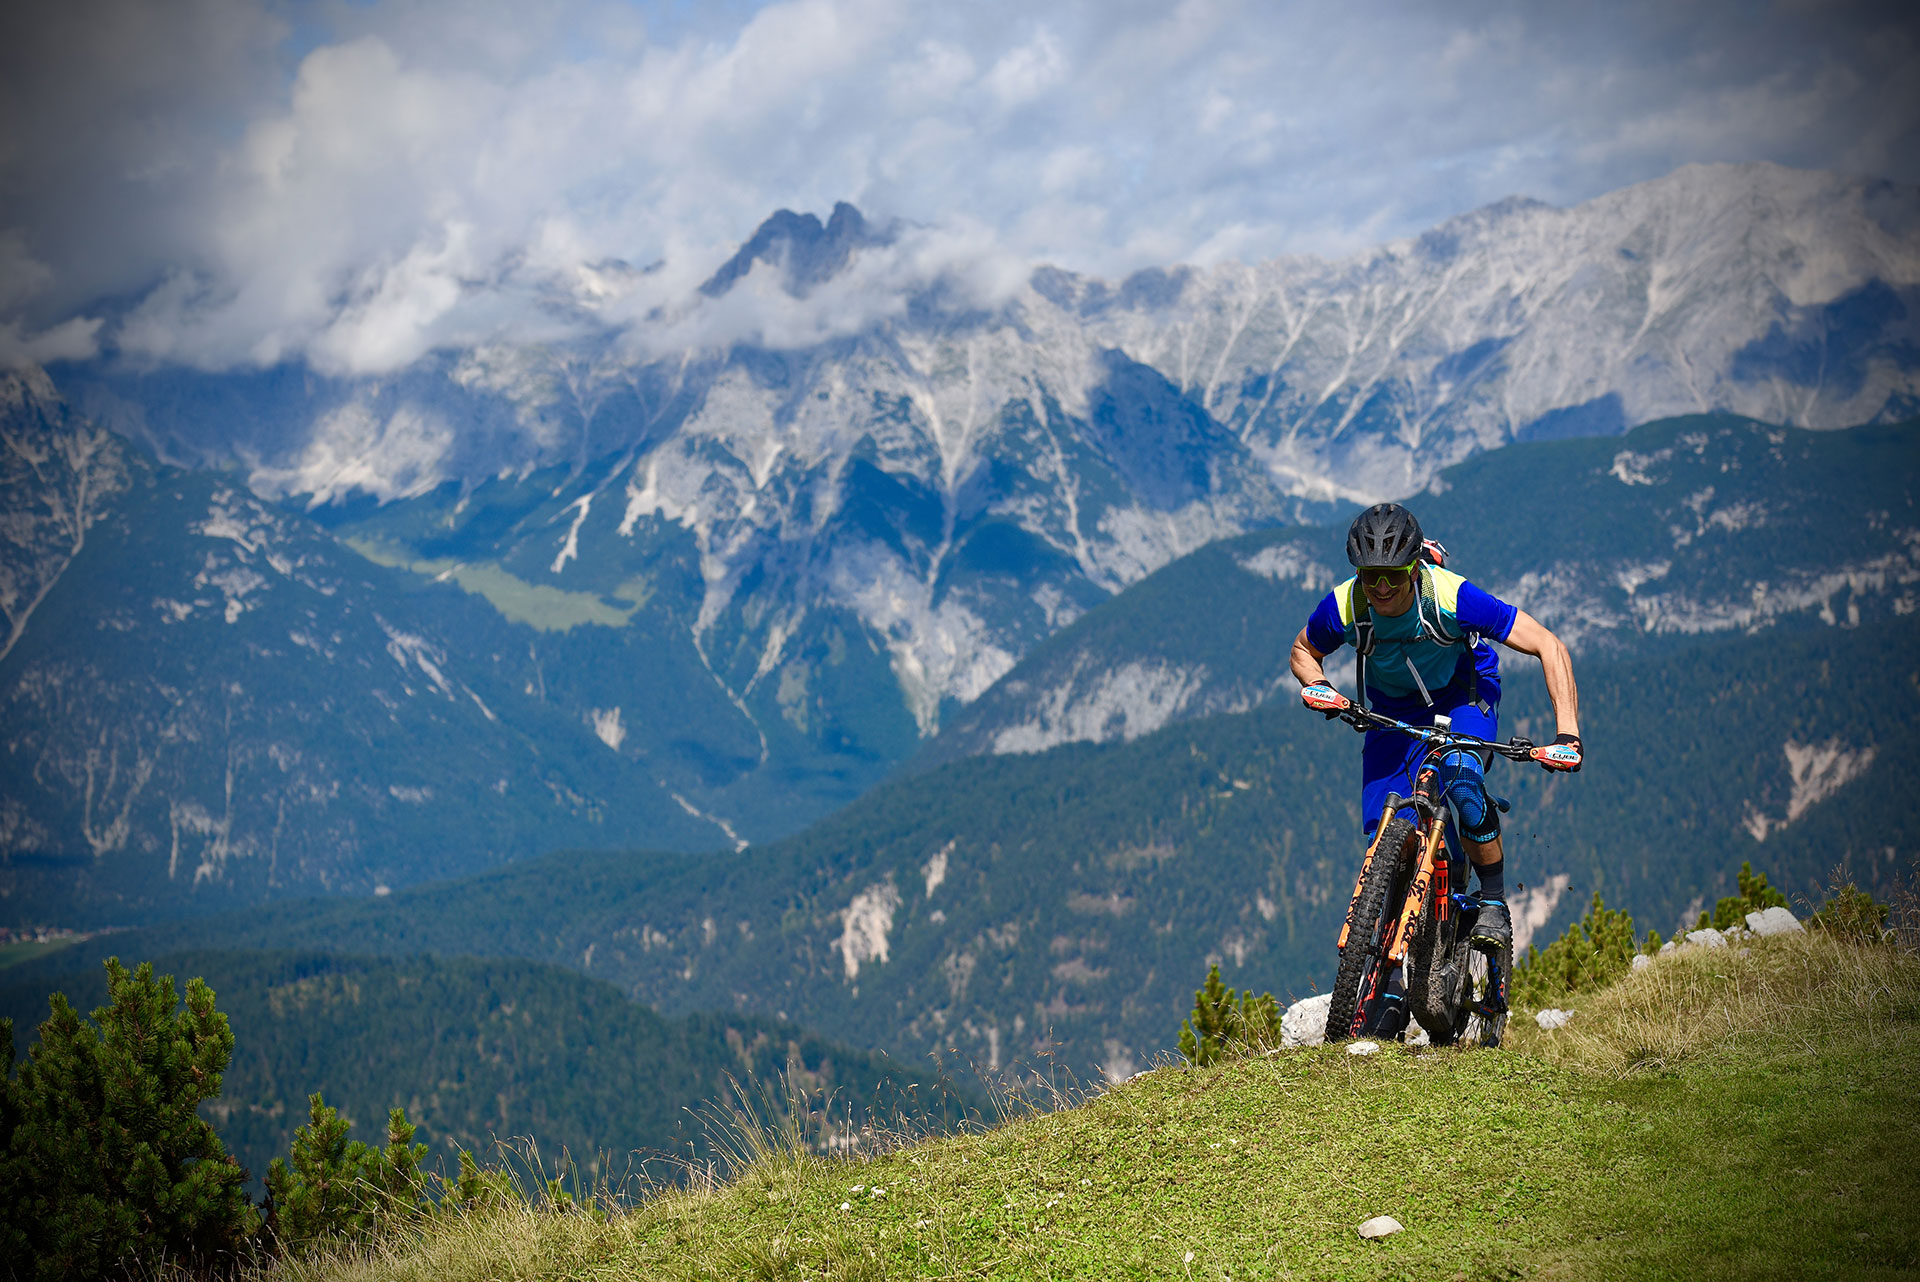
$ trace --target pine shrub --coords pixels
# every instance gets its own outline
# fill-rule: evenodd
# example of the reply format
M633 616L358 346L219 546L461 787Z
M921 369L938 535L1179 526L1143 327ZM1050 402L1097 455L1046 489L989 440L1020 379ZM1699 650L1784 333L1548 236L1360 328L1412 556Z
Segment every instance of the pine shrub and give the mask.
M0 1089L0 1251L20 1275L43 1279L87 1278L152 1269L168 1261L207 1271L227 1270L247 1256L260 1221L245 1192L247 1176L197 1111L201 1102L218 1097L235 1042L224 1015L215 1010L213 993L200 978L189 983L183 1010L170 975L156 979L148 962L129 973L116 958L107 960L109 1002L83 1021L63 994L54 994L37 1042L15 1075L11 1021L0 1021L6 1078Z
M1194 1010L1190 1020L1182 1023L1178 1044L1181 1054L1192 1064L1205 1066L1221 1060L1230 1044L1271 1045L1279 1043L1281 1014L1276 1000L1270 992L1256 996L1251 988L1242 993L1224 986L1217 964L1211 965L1204 986L1196 991Z
M461 1148L458 1153L458 1176L451 1186L446 1188L438 1205L441 1211L473 1211L498 1208L511 1204L518 1195L508 1173L500 1168L481 1166L470 1151Z
M1738 894L1718 900L1712 913L1701 912L1696 929L1711 928L1723 931L1744 926L1746 914L1774 907L1787 907L1786 895L1770 885L1765 875L1753 873L1750 861L1743 861L1737 876Z
M1625 912L1608 909L1597 890L1587 913L1545 949L1530 946L1525 957L1516 965L1512 985L1512 1003L1529 1009L1548 1006L1568 996L1604 988L1629 970L1633 956L1640 950L1632 917Z
M389 1113L387 1146L380 1150L348 1137L350 1123L316 1093L309 1097L309 1124L296 1129L289 1160L274 1158L266 1178L273 1233L282 1250L298 1253L341 1240L363 1243L390 1225L417 1218L433 1207L420 1166L428 1145L413 1142L416 1130L399 1107ZM471 1157L463 1152L462 1175L466 1178Z
M1807 919L1806 926L1858 943L1880 943L1885 937L1889 907L1873 899L1870 893L1858 887L1844 872L1836 870L1826 890L1826 899L1821 908Z

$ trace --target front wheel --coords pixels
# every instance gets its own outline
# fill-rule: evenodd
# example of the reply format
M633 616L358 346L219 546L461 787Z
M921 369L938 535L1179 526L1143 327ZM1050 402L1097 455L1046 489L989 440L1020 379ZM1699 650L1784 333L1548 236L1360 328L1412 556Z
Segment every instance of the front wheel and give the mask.
M1411 821L1395 815L1382 831L1347 920L1347 941L1341 951L1324 1038L1330 1042L1347 1040L1356 1034L1367 1007L1385 981L1384 939L1394 920L1388 906L1414 844L1415 832Z

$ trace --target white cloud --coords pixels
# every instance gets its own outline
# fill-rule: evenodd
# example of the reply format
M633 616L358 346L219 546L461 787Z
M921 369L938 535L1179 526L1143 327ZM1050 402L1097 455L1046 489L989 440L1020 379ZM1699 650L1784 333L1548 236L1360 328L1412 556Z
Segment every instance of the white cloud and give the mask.
M1001 107L1017 107L1033 101L1064 80L1068 69L1062 52L1050 31L1042 26L1029 41L1004 53L988 73L986 80L988 88Z
M320 418L300 458L289 468L256 467L248 481L254 492L271 496L310 494L313 507L358 489L384 500L421 494L443 481L440 466L454 444L453 432L446 423L407 405L387 414L365 403L352 402Z
M402 261L390 268L370 270L364 275L365 293L339 311L309 351L321 369L380 373L403 367L430 351L435 324L447 316L462 298L463 278L475 267L466 251L472 239L470 226L456 222L445 226L440 247L415 246Z
M98 318L76 317L38 332L25 332L18 321L0 321L0 369L11 369L63 360L88 360L98 353L97 333L103 322Z
M301 9L295 26L277 0L183 0L162 10L136 0L33 0L0 56L0 309L8 353L86 354L84 318L109 317L97 337L133 357L217 367L301 357L328 371L389 372L439 344L536 337L667 312L667 327L649 339L804 341L900 305L883 294L933 273L997 296L1024 265L1043 260L1111 275L1158 262L1353 250L1515 192L1567 204L1695 160L1756 160L1920 179L1920 89L1910 28L1897 8L1746 4L1330 7L1231 0L937 6L912 0L785 0L752 8L550 0L396 0ZM806 308L759 278L714 306L689 306L693 289L777 206L824 212L839 198L924 229Z

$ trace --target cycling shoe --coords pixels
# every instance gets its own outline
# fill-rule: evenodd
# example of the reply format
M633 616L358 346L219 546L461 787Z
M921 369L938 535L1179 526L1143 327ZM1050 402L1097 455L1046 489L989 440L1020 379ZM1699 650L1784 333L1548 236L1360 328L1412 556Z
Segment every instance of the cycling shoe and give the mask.
M1487 900L1482 903L1470 935L1471 943L1492 952L1509 947L1512 941L1512 930L1509 912L1506 905L1498 900Z

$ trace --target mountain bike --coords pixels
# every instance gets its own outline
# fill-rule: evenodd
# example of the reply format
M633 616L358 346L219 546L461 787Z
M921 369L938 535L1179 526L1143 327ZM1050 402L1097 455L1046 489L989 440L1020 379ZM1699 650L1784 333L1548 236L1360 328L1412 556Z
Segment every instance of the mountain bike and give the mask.
M1437 1045L1498 1046L1506 1026L1508 985L1512 971L1512 944L1493 949L1470 940L1482 903L1468 892L1468 862L1453 825L1440 770L1441 759L1454 750L1496 754L1515 761L1538 760L1533 742L1516 737L1503 744L1452 731L1444 715L1431 727L1414 726L1350 703L1325 707L1359 731L1378 729L1404 733L1428 744L1410 797L1390 793L1359 873L1339 939L1340 958L1325 1034L1329 1042L1365 1035L1402 1037L1411 1016ZM1487 801L1506 814L1511 804L1490 794Z

